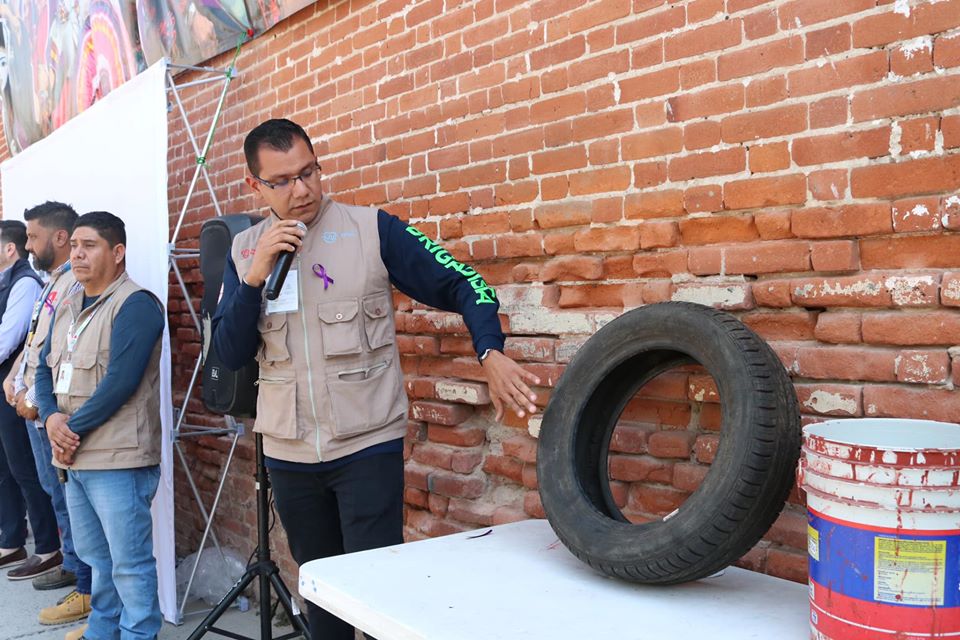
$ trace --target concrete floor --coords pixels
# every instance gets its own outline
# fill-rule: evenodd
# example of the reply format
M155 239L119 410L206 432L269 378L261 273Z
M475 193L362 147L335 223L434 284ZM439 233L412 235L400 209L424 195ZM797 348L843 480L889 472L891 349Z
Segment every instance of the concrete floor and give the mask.
M0 572L0 609L2 613L0 627L0 640L28 639L33 640L62 640L65 633L80 625L74 624L52 627L40 625L36 618L40 609L53 605L61 598L70 592L70 588L41 592L32 588L30 581L11 581L6 578L6 569ZM233 608L221 618L218 627L253 638L259 638L259 616L253 608L245 613ZM191 634L204 617L200 615L187 615L184 625L175 626L165 622L159 634L159 640L184 640ZM276 636L290 632L291 627L276 627ZM223 638L223 636L208 634L205 638ZM201 608L205 607L201 601L197 606Z

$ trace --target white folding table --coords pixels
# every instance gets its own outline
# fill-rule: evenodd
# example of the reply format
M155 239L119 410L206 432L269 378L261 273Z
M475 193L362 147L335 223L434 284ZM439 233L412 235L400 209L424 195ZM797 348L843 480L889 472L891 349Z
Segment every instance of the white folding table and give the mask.
M709 638L713 640L805 640L810 637L806 586L733 567L715 577L673 587L649 587L607 578L580 562L561 544L545 520L530 520L471 532L313 561L301 567L299 589L302 596L380 640L673 640Z

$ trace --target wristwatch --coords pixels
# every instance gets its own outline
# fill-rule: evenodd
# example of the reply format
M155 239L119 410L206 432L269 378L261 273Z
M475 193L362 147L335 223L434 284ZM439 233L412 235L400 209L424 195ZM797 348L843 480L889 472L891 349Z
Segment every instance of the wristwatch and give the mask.
M30 409L34 409L38 407L33 403L29 397L25 397L23 401L26 408Z

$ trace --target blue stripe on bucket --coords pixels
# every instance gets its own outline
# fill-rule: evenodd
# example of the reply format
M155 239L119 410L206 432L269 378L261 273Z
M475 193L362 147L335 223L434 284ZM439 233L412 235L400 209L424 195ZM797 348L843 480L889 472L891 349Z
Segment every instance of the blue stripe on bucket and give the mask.
M926 608L930 605L917 605L880 601L875 598L875 560L876 538L895 538L900 541L946 542L943 607L960 607L960 535L919 535L915 533L894 535L887 532L847 525L823 518L808 509L808 523L818 534L818 548L819 560L810 555L808 559L811 578L821 585L846 596L870 602L879 602L893 606Z

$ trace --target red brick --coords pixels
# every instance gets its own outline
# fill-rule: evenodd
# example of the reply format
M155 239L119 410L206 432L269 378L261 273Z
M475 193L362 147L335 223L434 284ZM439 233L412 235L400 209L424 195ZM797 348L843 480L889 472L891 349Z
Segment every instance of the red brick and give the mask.
M762 173L776 171L788 168L791 162L790 150L787 142L778 142L769 144L750 147L749 152L749 165L751 173Z
M889 126L862 131L840 133L795 139L792 143L793 160L801 166L815 165L859 158L873 158L886 156L889 152L890 134Z
M433 442L463 447L477 446L485 441L486 435L485 431L481 428L459 426L453 427L431 424L428 427L428 439ZM459 405L461 408L468 409L468 407Z
M856 241L840 240L814 243L811 248L811 258L813 270L818 271L855 271L860 269L859 246Z
M603 276L603 263L601 258L590 256L571 256L551 259L544 267L542 274L542 282L549 282L566 279L581 280L597 280Z
M708 464L712 463L719 448L719 437L714 435L702 435L697 437L694 446L694 454L697 461Z
M955 307L960 306L960 273L952 272L943 273L941 287L941 303L945 306Z
M950 358L946 350L935 351L927 350L911 350L909 351L901 351L895 361L895 369L898 382L925 384L942 384L948 381L950 368Z
M851 169L851 194L855 198L910 196L927 193L939 193L960 188L960 155L948 155L931 158L890 164L879 164Z
M680 87L684 90L688 90L706 84L714 82L717 78L717 65L715 60L711 59L701 59L688 62L680 66Z
M854 417L863 415L862 398L862 388L851 385L825 384L796 384L795 387L799 404L802 412L820 415Z
M742 39L742 25L740 19L731 19L707 26L691 29L665 39L665 60L670 61L732 47L738 45Z
M673 475L673 463L649 456L610 455L609 460L609 473L611 479L627 482L648 482L671 483Z
M586 195L605 192L620 192L627 188L632 180L632 174L629 167L622 166L577 173L569 176L570 184L570 194L575 196L580 195Z
M800 97L842 89L858 85L875 83L884 79L888 72L888 59L885 51L878 51L830 63L820 67L816 66L788 73L788 88L790 97Z
M454 405L435 402L419 401L412 403L411 407L413 419L438 425L454 426L466 421L473 413L471 408L460 405Z
M743 108L745 101L745 92L741 83L735 83L690 94L684 94L671 98L667 102L667 117L670 122L679 122L708 116L737 111Z
M723 207L722 192L722 187L719 185L705 185L688 188L683 194L683 210L689 213L712 212L720 211Z
M805 58L807 60L828 56L850 50L852 39L852 30L849 23L844 23L806 33Z
M557 204L547 204L538 206L534 211L534 218L540 228L548 229L562 227L584 225L589 223L591 212L590 202L568 202Z
M863 275L854 276L800 280L794 280L791 294L794 305L810 307L850 306L863 307L886 307L892 304L890 293L884 285L884 278L876 276Z
M745 209L793 204L803 204L806 200L806 178L802 175L789 175L783 176L735 181L728 182L724 187L724 207L729 210Z
M893 11L888 11L860 19L853 24L853 43L855 47L872 47L943 31L960 25L960 3L956 0L946 0L945 3L918 4L909 8L908 15Z
M680 283L673 288L670 299L674 301L687 301L725 310L734 311L753 309L755 305L749 285L740 283L712 283L708 284L694 283Z
M644 485L637 484L630 487L630 505L645 513L657 516L667 515L680 507L688 494L668 487Z
M901 200L893 203L892 209L893 223L894 230L899 233L926 231L934 231L941 228L941 220L939 214L940 197L921 198Z
M625 228L601 228L578 231L574 237L574 245L577 251L634 251L640 248L640 236L638 227L627 227Z
M621 151L624 160L631 160L665 156L679 152L683 145L683 130L679 127L671 127L623 137L621 141Z
M624 205L625 218L630 219L643 219L680 216L684 214L683 192L676 190L656 190L627 195Z
M685 23L685 6L674 6L652 15L642 15L630 22L618 26L616 30L616 44L622 44L667 32L683 27Z
M690 122L683 127L683 146L688 150L696 150L714 146L719 144L721 140L721 126L719 122L708 120Z
M847 122L848 114L848 99L844 96L837 96L822 99L811 104L809 114L809 125L811 129L815 129L835 126Z
M933 60L936 67L943 68L948 68L960 66L960 39L955 35L951 36L942 34L935 38L933 48Z
M953 311L929 311L924 313L910 316L909 322L905 322L903 313L889 313L869 314L864 316L862 330L864 342L872 344L913 346L936 345L950 346L960 344L960 316Z
M746 325L767 341L800 340L813 340L816 323L816 313L804 311L798 312L782 312L776 313L762 312L745 315L741 319Z
M582 146L578 146L535 153L532 157L532 173L537 174L552 173L587 167L586 149Z
M746 149L738 147L715 152L707 152L671 159L669 163L669 176L671 181L683 181L712 176L739 173L746 168Z
M444 472L433 472L428 479L430 492L449 497L472 498L478 498L483 494L485 487L484 481L479 478Z
M787 84L787 80L785 76L776 76L764 78L753 79L746 88L746 107L752 107L765 106L781 102L787 99L788 95Z
M823 342L835 344L848 344L862 342L861 330L862 316L858 313L832 311L822 313L818 316L815 332L816 339Z
M851 347L832 346L828 347L802 347L798 349L795 363L792 372L806 378L825 379L879 381L892 381L896 379L894 368L895 353L884 350L871 350L860 347Z
M939 117L927 117L909 120L900 123L901 132L900 139L900 155L909 155L914 152L921 151L933 152L936 145L936 136L939 129Z
M761 74L777 67L798 65L803 61L803 39L799 36L793 36L720 55L718 59L718 78L722 81Z
M633 77L619 82L620 92L619 104L623 104L675 93L680 90L680 82L679 69L675 67L669 67L665 69Z
M610 448L613 451L624 453L642 453L646 452L647 442L649 436L654 430L650 427L622 424L617 425L612 436Z
M684 249L678 251L666 251L650 253L642 253L634 256L632 264L633 269L637 276L644 278L669 277L675 274L687 272L687 253Z
M932 420L947 422L955 422L960 414L960 394L954 390L924 389L885 385L866 385L864 389L864 403L866 415L872 417L889 417Z
M918 236L881 239L863 239L860 244L861 263L864 269L893 268L947 268L960 267L960 236L950 235L940 235L936 236Z
M505 478L519 484L523 484L523 473L524 463L514 458L492 454L487 454L484 460L482 469L486 474Z
M744 31L748 40L754 40L768 36L774 35L777 31L777 18L776 9L766 9L748 15L744 17Z
M643 189L658 186L667 181L667 166L666 162L653 162L649 163L637 163L634 167L634 187L638 189Z
M837 2L833 0L793 0L781 6L779 12L781 29L788 30L797 29L835 18L872 9L875 5L875 0L848 0L844 2Z
M699 487L709 471L709 467L691 463L681 463L674 466L673 483L674 487L685 492L693 492Z
M806 238L825 238L849 236L859 236L892 233L893 227L889 202L866 205L849 205L831 208L808 208L793 212L791 227L795 236Z
M754 217L756 226L758 230L760 237L765 240L773 240L789 238L793 237L790 227L791 212L787 211L777 211L775 212L758 212Z
M910 41L894 48L890 52L890 60L891 72L897 76L905 77L921 73L927 73L933 70L933 47L932 38L928 37Z
M960 104L960 84L950 77L925 79L905 84L899 84L861 91L854 95L851 105L852 114L854 122L948 109Z
M771 548L767 552L765 570L767 574L777 576L797 583L808 584L808 555L805 551L801 552L775 548ZM846 3L834 3L843 5Z
M808 177L808 187L815 200L826 201L845 199L848 185L848 174L846 169L832 169L811 172Z
M688 218L680 221L680 231L684 244L711 244L723 242L745 242L757 239L759 235L755 225L752 216L713 216L701 218Z
M676 246L680 238L678 226L676 222L664 221L647 221L640 225L640 242L641 249L663 248Z

